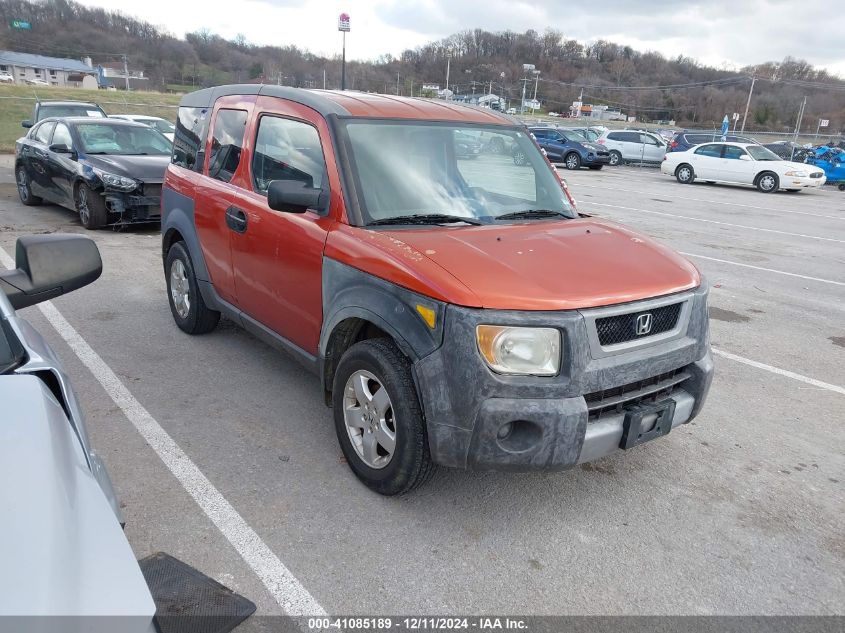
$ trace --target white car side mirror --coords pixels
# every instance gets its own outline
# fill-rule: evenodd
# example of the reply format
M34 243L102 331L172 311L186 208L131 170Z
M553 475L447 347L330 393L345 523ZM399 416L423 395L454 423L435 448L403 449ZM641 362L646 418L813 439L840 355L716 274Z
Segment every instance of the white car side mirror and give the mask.
M752 159L749 155L745 154L744 154L739 157L740 160L749 161L753 160Z

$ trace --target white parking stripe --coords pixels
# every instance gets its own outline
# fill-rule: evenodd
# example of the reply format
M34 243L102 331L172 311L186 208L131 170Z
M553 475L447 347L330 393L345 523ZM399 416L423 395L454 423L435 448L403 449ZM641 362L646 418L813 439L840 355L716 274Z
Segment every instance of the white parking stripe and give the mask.
M703 255L679 251L683 255L691 257L713 261L748 268L790 276L813 281L841 286L845 286L845 282L836 281L794 273L763 267L737 262L721 259Z
M112 399L194 500L257 575L284 611L291 616L325 615L325 611L302 585L168 434L135 398L112 370L68 322L52 303L48 301L37 305L40 311L93 375ZM15 268L14 260L0 247L0 262L8 268Z
M754 209L764 211L775 212L779 211L788 214L796 214L845 221L845 216L838 216L819 214L808 212L767 207L724 201L693 198L671 194L671 197L676 200L692 201ZM576 187L596 188L606 190L640 194L650 196L658 196L662 194L662 191L649 192L597 185L578 183Z
M760 369L823 389L843 395L845 395L845 388L811 378L786 370L746 358L727 352L713 348L713 353L719 356Z
M587 204L632 211L682 219L714 224L757 231L818 240L840 243L845 243L845 240L789 232L745 225L736 224L714 220L674 214L616 205L601 203L591 201Z

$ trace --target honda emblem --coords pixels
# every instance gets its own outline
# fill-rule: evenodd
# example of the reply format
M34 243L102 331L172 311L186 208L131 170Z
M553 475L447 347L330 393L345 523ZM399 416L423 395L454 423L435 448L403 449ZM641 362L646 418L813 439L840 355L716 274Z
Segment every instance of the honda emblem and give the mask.
M650 313L644 313L637 316L635 332L637 336L641 336L649 334L651 332L653 320L653 315Z

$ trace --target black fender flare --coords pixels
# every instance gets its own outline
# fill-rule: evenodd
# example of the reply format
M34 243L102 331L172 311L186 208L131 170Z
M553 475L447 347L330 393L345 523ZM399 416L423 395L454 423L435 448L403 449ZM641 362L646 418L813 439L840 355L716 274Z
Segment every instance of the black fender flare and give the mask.
M169 248L173 242L175 233L179 234L186 246L192 262L197 279L201 281L210 282L210 278L201 248L194 221L194 200L190 198L165 187L162 193L163 198L162 210L163 214L161 230L162 234L162 266L166 259Z

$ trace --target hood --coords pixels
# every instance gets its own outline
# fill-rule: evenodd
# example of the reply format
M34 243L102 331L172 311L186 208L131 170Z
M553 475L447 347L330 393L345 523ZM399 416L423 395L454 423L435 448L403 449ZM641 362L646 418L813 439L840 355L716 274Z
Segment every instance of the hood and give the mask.
M134 555L114 514L90 469L81 445L61 406L38 377L27 375L2 375L0 379L0 400L3 404L3 417L0 432L0 507L3 518L3 541L11 546L4 548L4 573L0 581L0 616L128 616L122 624L122 632L145 632L155 612L155 605Z
M493 309L541 310L578 309L616 304L674 293L700 285L700 275L692 264L667 247L612 223L593 219L546 221L495 226L412 229L387 232L394 241L400 241L450 273L476 296L481 307Z
M85 155L84 163L107 172L147 182L163 182L166 169L172 158L168 155L159 156L127 155Z

